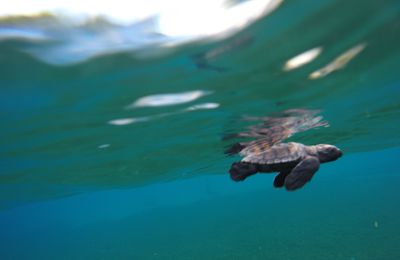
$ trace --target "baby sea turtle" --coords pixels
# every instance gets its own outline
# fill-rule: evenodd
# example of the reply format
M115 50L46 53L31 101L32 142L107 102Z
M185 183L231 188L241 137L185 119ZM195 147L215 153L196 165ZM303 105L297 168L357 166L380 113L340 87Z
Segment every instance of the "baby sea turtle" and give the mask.
M288 190L295 190L300 188L310 181L317 170L319 169L320 163L330 162L335 160L342 156L342 152L337 147L327 144L321 144L309 146L297 142L282 143L282 141L296 133L308 130L317 127L329 125L326 121L321 121L323 117L317 117L316 113L305 117L286 117L277 118L273 120L269 119L269 123L262 126L258 126L248 127L248 131L231 136L232 137L252 137L257 139L252 141L237 143L233 145L224 152L231 154L239 153L243 158L241 161L233 163L229 171L232 179L235 181L243 181L248 177L259 172L266 173L279 172L274 181L274 186L278 188L284 186Z
M245 157L239 162L233 163L229 171L232 179L235 181L243 181L248 177L258 172L266 173L275 172L279 172L274 181L274 186L278 188L284 186L288 190L295 190L300 188L310 181L317 170L319 169L320 163L330 162L335 160L342 156L342 152L335 146L327 144L320 144L311 146L307 146L300 143L291 142L287 143L281 143L271 146L267 143L261 140L252 143L252 145L245 147L239 154Z

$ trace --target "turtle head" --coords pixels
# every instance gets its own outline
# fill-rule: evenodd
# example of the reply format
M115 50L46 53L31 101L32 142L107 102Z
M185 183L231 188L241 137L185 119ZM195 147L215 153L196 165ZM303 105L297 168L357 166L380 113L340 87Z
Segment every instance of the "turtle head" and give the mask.
M341 150L336 147L332 145L326 144L319 144L315 146L317 153L317 155L321 163L334 161L341 157L343 155L342 154Z

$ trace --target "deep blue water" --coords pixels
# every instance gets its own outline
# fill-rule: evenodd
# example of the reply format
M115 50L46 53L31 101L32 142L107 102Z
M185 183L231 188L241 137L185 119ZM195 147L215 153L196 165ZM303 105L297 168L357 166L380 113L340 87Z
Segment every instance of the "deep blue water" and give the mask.
M146 34L147 22L126 27L110 24L100 19L74 28L46 14L36 17L0 17L0 259L348 259L400 259L400 210L398 206L400 179L398 160L400 153L400 6L398 1L359 0L301 1L284 1L268 14L231 35L220 39L196 41L171 47L157 44L175 42L163 34ZM322 165L312 180L301 189L291 192L273 187L274 174L258 174L238 183L231 181L228 171L232 163L241 160L240 156L227 156L223 151L237 139L226 140L230 134L239 133L261 122L253 117L271 118L290 132L285 140L311 145L325 143L339 147L345 155L336 161ZM300 119L286 114L291 109L314 111L311 116ZM154 40L153 44L139 49L135 36L146 42Z
M2 212L0 216L2 259L74 259L78 258L133 259L282 259L397 259L399 255L398 244L400 237L400 211L397 206L400 181L396 161L400 153L398 148L381 151L351 154L334 164L324 166L308 187L293 193L272 189L272 175L259 175L242 183L229 182L225 175L201 176L192 179L153 184L133 189L112 189L28 204Z

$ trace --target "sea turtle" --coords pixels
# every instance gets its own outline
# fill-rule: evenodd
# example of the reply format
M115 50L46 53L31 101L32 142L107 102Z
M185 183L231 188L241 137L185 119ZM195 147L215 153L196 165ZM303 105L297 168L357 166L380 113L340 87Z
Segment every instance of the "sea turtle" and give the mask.
M235 181L243 181L248 177L259 172L279 172L274 181L274 186L278 188L284 186L288 190L295 190L304 186L313 176L319 168L320 163L330 162L335 160L342 156L342 152L337 147L327 144L321 144L309 146L297 142L282 143L283 140L298 132L304 131L321 126L327 126L328 122L324 121L314 113L306 117L283 117L274 119L268 118L269 123L261 126L252 126L248 127L248 131L233 135L229 137L252 137L257 139L249 142L242 142L234 144L224 152L231 155L238 153L244 158L241 161L233 163L229 171L231 178Z
M248 177L259 172L267 173L274 172L279 172L274 181L274 186L278 188L284 186L288 190L295 190L300 188L310 181L314 174L319 169L320 163L330 162L335 160L342 156L342 152L335 146L327 144L320 144L311 146L307 146L300 143L291 142L287 143L281 143L271 146L267 143L259 140L244 148L239 154L245 157L239 162L234 162L229 170L231 177L234 181L243 181Z

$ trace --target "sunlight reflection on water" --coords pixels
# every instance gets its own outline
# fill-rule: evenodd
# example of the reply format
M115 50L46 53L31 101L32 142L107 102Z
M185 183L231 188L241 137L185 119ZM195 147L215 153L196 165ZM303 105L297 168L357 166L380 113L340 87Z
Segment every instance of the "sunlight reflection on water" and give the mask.
M325 66L318 70L313 72L309 75L309 79L316 79L327 76L329 74L335 71L343 68L352 60L364 50L367 45L366 43L361 43L357 45L346 51Z
M184 92L180 93L162 94L153 95L147 96L140 98L126 108L141 107L148 107L167 106L181 104L190 102L212 93L213 92L200 90L194 90L196 91Z
M211 109L215 109L219 107L219 103L205 103L201 104L195 105L174 112L157 114L156 115L140 117L125 118L110 120L108 123L112 125L123 126L121 125L126 125L139 122L143 122L160 118L173 115L180 114L186 112L198 110Z
M18 0L4 3L0 12L0 41L15 39L25 40L24 45L20 47L22 51L29 53L38 59L47 63L57 65L66 65L80 63L92 58L111 53L134 51L140 53L136 56L143 58L157 54L160 55L168 53L164 50L189 42L201 40L207 40L211 41L224 39L243 29L256 20L268 14L277 8L284 0L251 0L233 5L228 5L225 0L189 1L178 0L158 1L129 1L124 0L97 2L89 0L81 1L79 5L69 1L46 1L30 4ZM152 51L143 51L149 47Z

